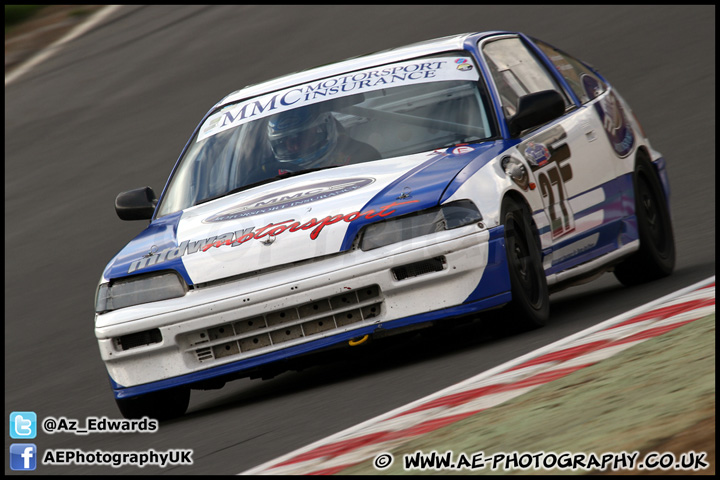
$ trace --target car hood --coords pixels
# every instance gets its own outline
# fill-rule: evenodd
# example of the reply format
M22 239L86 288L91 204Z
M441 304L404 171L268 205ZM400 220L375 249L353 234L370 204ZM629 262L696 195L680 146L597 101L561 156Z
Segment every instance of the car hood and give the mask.
M468 170L476 171L498 155L504 148L501 141L481 144L458 146L429 152L324 170L288 178L240 192L157 219L115 256L104 272L104 280L162 270L176 270L190 284L202 283L263 269L338 253L350 249L357 235L365 225L438 205L458 187L458 178L468 178Z

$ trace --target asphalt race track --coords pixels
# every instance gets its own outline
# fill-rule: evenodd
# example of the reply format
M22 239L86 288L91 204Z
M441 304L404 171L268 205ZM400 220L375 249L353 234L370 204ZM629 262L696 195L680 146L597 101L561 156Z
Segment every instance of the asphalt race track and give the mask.
M35 411L39 419L49 416L83 420L89 416L119 418L93 333L93 305L95 288L106 262L144 226L144 222L123 222L116 217L112 203L118 192L148 185L160 192L181 150L197 123L213 104L232 91L283 74L421 40L468 31L518 30L552 43L598 67L630 103L655 147L668 161L678 258L675 275L646 286L624 289L612 275L552 296L551 321L546 328L516 336L492 338L475 327L425 338L416 338L374 351L356 350L348 360L282 375L270 381L243 379L216 391L193 392L188 415L163 425L156 434L37 435L38 449L63 448L116 451L194 449L194 466L172 468L87 466L53 467L39 465L36 474L118 474L125 473L234 474L426 395L599 322L715 274L715 6L472 7L250 6L125 6L89 32L75 40L5 89L5 419L13 411ZM12 440L6 435L6 454Z

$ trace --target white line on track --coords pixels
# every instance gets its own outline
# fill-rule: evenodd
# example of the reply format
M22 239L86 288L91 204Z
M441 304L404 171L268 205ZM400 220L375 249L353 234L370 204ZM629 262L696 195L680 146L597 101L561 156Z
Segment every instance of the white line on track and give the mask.
M123 5L110 5L95 13L82 23L73 29L64 36L49 46L43 49L34 56L11 71L5 78L5 86L16 80L21 76L48 58L54 53L59 51L59 47L80 36L102 21L121 7Z

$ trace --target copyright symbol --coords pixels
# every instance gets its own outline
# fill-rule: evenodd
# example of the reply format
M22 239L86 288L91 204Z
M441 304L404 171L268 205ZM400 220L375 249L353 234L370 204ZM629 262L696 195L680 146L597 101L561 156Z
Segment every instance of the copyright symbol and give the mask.
M394 459L392 455L388 453L382 453L375 457L373 464L375 468L379 470L383 470L389 468L392 464Z
M48 418L44 420L43 425L43 429L48 433L53 433L56 427L56 420L52 418Z

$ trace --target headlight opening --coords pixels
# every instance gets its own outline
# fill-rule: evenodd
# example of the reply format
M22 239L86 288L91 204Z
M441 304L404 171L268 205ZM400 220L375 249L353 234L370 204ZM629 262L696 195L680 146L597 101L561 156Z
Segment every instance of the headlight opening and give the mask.
M126 307L184 296L188 290L187 284L177 273L165 271L119 279L99 285L96 294L96 313L102 313Z
M483 217L472 201L468 200L461 200L452 203L368 225L363 231L360 246L363 251L367 251L430 234L481 222Z

